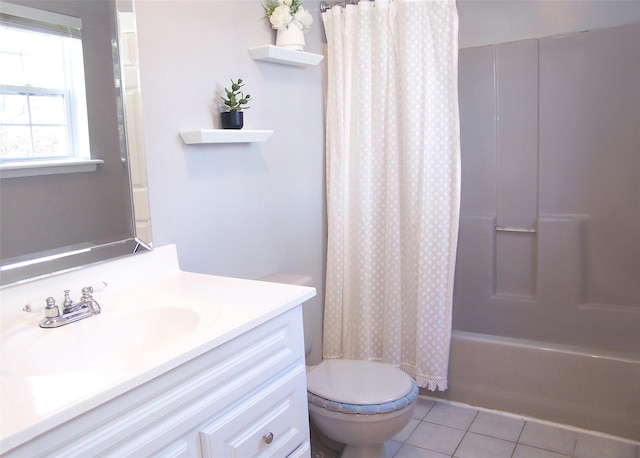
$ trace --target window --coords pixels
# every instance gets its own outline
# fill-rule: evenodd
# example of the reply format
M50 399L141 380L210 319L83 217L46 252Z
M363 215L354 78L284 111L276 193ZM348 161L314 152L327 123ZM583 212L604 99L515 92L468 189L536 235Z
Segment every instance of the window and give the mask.
M40 161L64 161L90 159L89 142L80 19L55 13L3 2L0 5L0 163L7 164Z

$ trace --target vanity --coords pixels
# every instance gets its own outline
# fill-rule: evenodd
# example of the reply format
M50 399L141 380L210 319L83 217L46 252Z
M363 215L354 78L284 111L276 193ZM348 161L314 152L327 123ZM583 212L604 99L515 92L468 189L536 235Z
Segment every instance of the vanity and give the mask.
M9 457L100 456L214 457L235 456L310 456L302 316L302 303L316 294L313 288L181 272L178 264L175 246L167 245L149 252L110 261L63 274L0 289L2 307L0 455ZM103 281L109 286L93 295L102 308L99 314L58 328L40 329L45 297L62 298L65 288L78 298L83 287ZM31 314L22 310L27 301L31 303Z

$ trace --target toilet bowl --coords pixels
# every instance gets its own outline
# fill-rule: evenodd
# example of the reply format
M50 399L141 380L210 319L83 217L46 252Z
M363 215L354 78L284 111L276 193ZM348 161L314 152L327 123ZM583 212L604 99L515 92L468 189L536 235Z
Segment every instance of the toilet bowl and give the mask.
M331 440L345 445L342 458L362 457L371 458L384 456L384 443L400 432L409 422L414 412L418 388L414 380L401 370L386 364L367 361L337 359L324 361L307 372L308 405L311 421L320 433Z
M342 458L371 458L384 457L384 443L400 432L409 422L413 416L418 390L417 384L410 376L399 369L386 364L368 361L340 359L332 359L323 361L307 371L308 408L312 424L319 433L320 439L329 449L344 445ZM306 286L312 286L312 277L292 274L275 274L260 279L266 281ZM313 344L306 335L305 342ZM307 347L306 352L307 358L311 348Z

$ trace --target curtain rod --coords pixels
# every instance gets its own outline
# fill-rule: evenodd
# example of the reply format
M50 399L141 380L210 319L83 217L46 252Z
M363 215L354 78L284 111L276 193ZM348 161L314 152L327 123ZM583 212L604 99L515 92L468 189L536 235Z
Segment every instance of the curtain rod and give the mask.
M342 7L346 6L348 4L357 4L359 0L351 0L325 1L323 0L320 4L320 9L321 13L323 13L327 11L333 7L334 6L338 5Z

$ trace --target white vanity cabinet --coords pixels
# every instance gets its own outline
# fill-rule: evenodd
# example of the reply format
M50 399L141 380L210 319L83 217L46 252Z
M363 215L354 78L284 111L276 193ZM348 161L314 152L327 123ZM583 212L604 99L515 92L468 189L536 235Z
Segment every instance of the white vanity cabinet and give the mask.
M107 402L60 425L8 452L7 456L85 457L102 456L123 457L127 456L192 457L310 456L302 317L301 304L249 330L239 329L236 337L142 384Z

